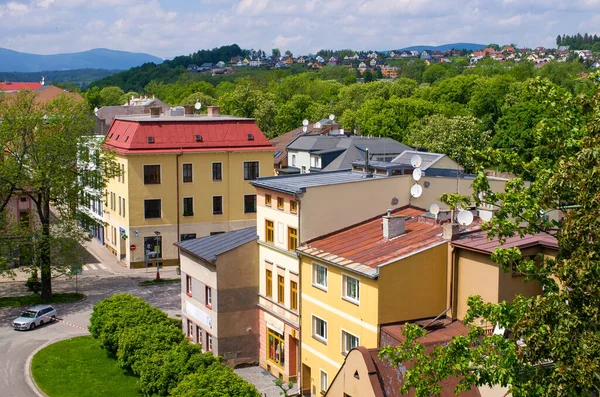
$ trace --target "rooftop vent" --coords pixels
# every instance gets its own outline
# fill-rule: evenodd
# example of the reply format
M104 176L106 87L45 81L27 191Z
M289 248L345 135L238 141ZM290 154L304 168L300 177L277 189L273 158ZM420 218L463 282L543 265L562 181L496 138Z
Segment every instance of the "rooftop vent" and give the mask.
M150 114L152 118L159 117L160 117L161 108L159 107L151 107L150 110Z
M207 108L207 112L208 116L220 116L221 114L220 107L218 106L208 106Z
M124 142L127 142L129 137L130 136L126 136L124 139Z
M247 135L248 139L248 140L253 141L254 139L254 138L253 134L249 134Z
M194 115L194 107L192 106L184 106L184 115L185 117L189 117Z
M116 140L118 140L120 136L121 135L117 135L115 139Z
M196 142L202 142L203 140L202 136L200 135L195 135L195 138Z
M150 143L154 143L154 137L152 136L148 136L147 138L147 142Z
M383 218L383 238L387 240L397 237L405 233L405 217L401 216L396 217L391 215L391 210L387 209L387 214Z

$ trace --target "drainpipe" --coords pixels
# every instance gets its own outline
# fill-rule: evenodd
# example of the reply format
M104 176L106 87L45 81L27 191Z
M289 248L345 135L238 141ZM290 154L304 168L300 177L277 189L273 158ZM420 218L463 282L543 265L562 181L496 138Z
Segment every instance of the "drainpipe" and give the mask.
M180 210L179 177L179 157L183 155L183 150L184 149L180 148L180 152L176 156L176 202L177 218L176 216L177 221L176 226L177 224L177 233L176 238L179 242L180 230ZM180 260L180 251L181 250L177 249L177 255L178 263ZM180 266L180 263L177 264Z
M301 262L299 257L298 261L299 267L298 278L299 276L298 291L298 313L299 335L297 347L297 364L298 378L299 395L302 395L303 378L302 363L302 350L301 346L303 337L301 324L302 318L301 314L302 312L302 300L301 296L302 292L302 267ZM299 245L302 244L302 239L301 214L302 208L300 200L297 194L294 192L294 199L298 204L297 212L298 220L298 241Z

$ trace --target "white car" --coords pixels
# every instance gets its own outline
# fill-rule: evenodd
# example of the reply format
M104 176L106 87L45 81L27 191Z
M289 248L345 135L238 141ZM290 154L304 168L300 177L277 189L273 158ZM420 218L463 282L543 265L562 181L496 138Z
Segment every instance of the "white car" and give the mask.
M33 330L36 326L40 326L44 324L53 321L57 314L56 310L52 306L46 305L36 305L23 312L20 316L13 321L12 325L15 330L26 330L28 329Z

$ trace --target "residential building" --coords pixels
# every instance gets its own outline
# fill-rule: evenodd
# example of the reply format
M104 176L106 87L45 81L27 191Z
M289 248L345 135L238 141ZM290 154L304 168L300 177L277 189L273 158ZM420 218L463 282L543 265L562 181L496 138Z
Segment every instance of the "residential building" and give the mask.
M192 115L192 108L187 108L185 116L160 115L160 108L153 109L153 114L146 116L117 117L106 138L105 147L114 152L121 174L109 181L105 194L104 220L105 224L105 245L127 267L143 267L147 264L175 265L179 263L178 251L173 243L190 238L196 238L253 226L256 218L256 197L254 189L249 182L261 176L272 175L272 161L274 149L252 119L221 115L219 107L209 107L207 115Z
M7 93L13 92L17 92L25 90L35 91L41 88L45 85L43 76L41 82L18 82L4 81L0 81L0 92Z
M181 287L183 330L191 342L201 344L203 351L210 351L217 356L222 356L227 364L231 366L256 364L258 360L259 331L258 324L258 251L256 226L206 237L182 241L174 244L181 252Z
M390 138L378 138L358 136L346 136L341 133L334 136L299 136L287 146L288 158L288 168L293 167L297 173L329 171L352 168L352 161L364 161L368 149L370 156L369 160L390 161L411 148Z
M302 291L301 318L301 330L302 390L314 397L327 391L329 385L327 381L333 378L342 366L346 354L355 347L378 348L381 327L386 324L436 317L443 314L446 307L446 273L449 238L443 235L442 225L422 209L406 206L399 209L309 241L298 248Z
M381 70L383 77L388 78L396 78L398 77L399 69L396 67L386 65L381 68Z
M451 318L463 320L468 308L466 302L468 297L474 295L480 295L485 302L494 303L512 300L518 294L528 297L540 295L542 291L541 285L533 280L525 283L524 276L516 271L516 264L513 272L505 272L499 265L492 261L491 256L496 248L519 248L523 258L537 260L543 258L554 258L558 252L558 241L553 235L542 232L534 235L516 236L509 238L502 244L495 238L489 239L486 231L477 231L473 233L461 235L451 243L451 252L448 273L453 276L447 282L452 284L454 301L448 303L448 307L452 307ZM488 324L492 328L495 324Z
M112 124L117 116L150 115L150 109L154 107L160 107L160 114L168 114L171 107L166 103L154 97L150 98L145 96L139 97L132 96L127 102L126 104L119 106L105 106L97 110L95 113L98 118L101 122L101 129L100 134L106 135Z

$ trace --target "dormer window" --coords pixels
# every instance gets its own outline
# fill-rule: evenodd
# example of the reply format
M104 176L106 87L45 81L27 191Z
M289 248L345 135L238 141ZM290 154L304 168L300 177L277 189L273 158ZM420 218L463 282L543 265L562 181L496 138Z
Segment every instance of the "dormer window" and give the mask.
M108 138L111 139L112 139L112 138L114 134L115 133L111 133L110 137Z
M253 134L248 134L247 136L250 141L254 140L254 138Z
M121 135L117 135L115 139L116 140L118 140L120 136Z
M154 137L152 136L148 136L147 138L147 142L150 143L154 143Z
M130 136L126 136L124 139L124 142L127 142L129 137Z
M203 140L202 136L198 134L199 135L195 135L195 138L196 142L202 142Z

